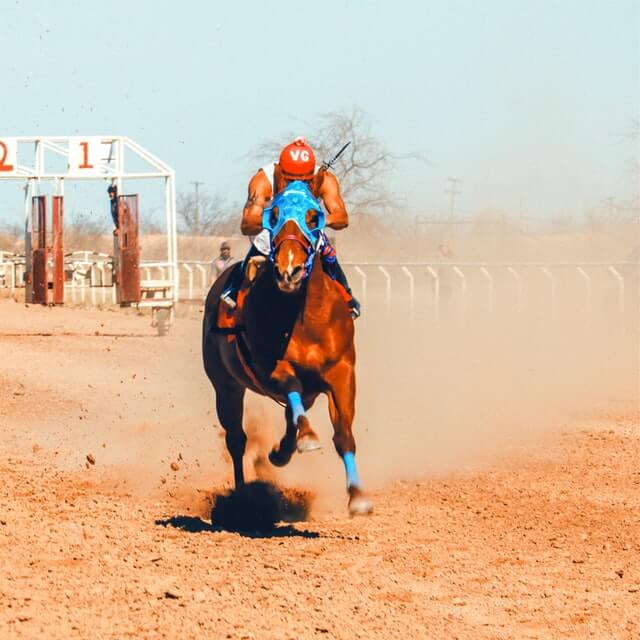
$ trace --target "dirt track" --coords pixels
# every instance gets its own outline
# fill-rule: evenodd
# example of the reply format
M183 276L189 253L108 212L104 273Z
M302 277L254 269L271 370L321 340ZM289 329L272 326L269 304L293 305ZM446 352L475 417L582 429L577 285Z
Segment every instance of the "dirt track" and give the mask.
M287 486L313 487L318 497L309 522L281 526L271 537L252 537L210 529L208 518L210 493L228 487L230 471L212 409L211 394L200 368L198 319L182 319L167 339L155 338L145 318L120 313L38 309L0 300L0 474L0 637L372 638L639 638L640 630L640 416L634 396L623 410L601 408L586 419L549 425L536 439L509 443L497 456L472 461L394 481L364 465L377 509L369 519L348 519L338 460L329 445L311 461L297 459L281 478ZM369 417L359 433L363 462L375 455ZM268 409L258 405L252 415L252 434L263 422L278 427ZM261 451L274 440L254 437L249 459L263 460Z

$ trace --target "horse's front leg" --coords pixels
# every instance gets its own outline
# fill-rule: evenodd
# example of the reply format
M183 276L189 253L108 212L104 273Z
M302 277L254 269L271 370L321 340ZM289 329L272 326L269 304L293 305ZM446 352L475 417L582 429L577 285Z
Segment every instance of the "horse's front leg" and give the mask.
M287 399L285 414L287 425L285 434L278 447L274 447L269 456L272 463L278 466L282 466L288 462L296 449L300 452L312 451L321 448L318 437L311 427L305 412L313 403L317 394L310 396L303 396L303 388L290 363L280 359L270 378L276 382Z
M333 367L324 378L329 386L328 396L330 417L334 428L334 446L344 462L349 500L349 510L352 515L361 514L370 514L373 510L373 503L370 497L362 490L357 470L355 458L356 446L352 431L352 427L355 411L355 372L353 364L343 360Z

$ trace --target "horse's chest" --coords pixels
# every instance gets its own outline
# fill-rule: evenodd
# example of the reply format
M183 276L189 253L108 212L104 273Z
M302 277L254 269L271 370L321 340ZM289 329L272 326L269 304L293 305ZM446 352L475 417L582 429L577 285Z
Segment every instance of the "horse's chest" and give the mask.
M286 360L303 368L315 370L320 369L324 364L326 360L326 352L320 344L300 341L292 339L289 344L285 356Z

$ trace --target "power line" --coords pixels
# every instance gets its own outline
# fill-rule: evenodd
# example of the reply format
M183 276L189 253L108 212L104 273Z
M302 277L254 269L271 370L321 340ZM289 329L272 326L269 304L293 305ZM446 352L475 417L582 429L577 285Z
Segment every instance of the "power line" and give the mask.
M457 190L456 186L460 179L456 178L448 178L447 180L451 183L450 188L444 191L450 195L449 224L453 224L454 220L455 200L455 196L462 193L462 190Z

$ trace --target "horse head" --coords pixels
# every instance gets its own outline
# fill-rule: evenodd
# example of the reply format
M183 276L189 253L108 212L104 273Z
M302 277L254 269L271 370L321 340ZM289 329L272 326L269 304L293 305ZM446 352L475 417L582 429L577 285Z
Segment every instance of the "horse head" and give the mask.
M318 201L312 194L307 184L301 181L296 181L289 184L273 201L272 205L264 211L263 226L271 231L271 248L270 259L274 266L273 272L278 288L285 293L297 293L311 270L325 220L324 213Z

